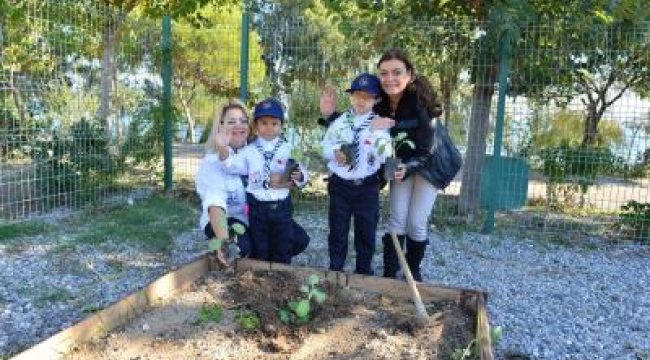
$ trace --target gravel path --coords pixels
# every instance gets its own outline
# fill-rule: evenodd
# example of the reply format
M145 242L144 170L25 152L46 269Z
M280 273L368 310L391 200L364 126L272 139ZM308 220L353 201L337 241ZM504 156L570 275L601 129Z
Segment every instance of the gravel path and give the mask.
M508 238L475 234L452 234L432 232L433 244L428 250L425 262L424 276L429 282L453 286L484 289L489 292L488 306L491 325L503 327L504 337L496 349L497 359L608 359L650 359L650 248L631 245L611 247L569 248ZM172 268L185 263L199 255L206 246L199 231L185 233L176 240L176 249L168 256L142 253L132 248L116 244L100 247L67 247L65 238L53 240L41 237L26 239L19 247L0 244L0 359L23 350L143 286ZM303 212L295 217L314 237L308 251L296 257L294 264L321 267L327 266L326 234L327 228L326 219L319 215ZM381 255L375 258L376 272L381 272ZM348 258L348 270L352 261Z

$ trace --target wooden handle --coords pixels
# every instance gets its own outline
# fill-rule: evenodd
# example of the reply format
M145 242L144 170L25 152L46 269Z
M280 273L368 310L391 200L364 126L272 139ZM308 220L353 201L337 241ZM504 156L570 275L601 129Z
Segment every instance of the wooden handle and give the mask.
M403 272L407 280L415 306L417 318L424 323L428 319L428 315L425 307L422 301L414 279L413 278L405 257L398 240L397 236L394 231L390 230L390 235L397 254Z

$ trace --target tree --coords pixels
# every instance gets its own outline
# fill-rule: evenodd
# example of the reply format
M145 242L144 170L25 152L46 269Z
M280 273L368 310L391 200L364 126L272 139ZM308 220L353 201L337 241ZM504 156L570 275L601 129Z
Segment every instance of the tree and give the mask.
M566 104L577 98L585 105L585 120L583 126L582 146L591 146L597 143L600 122L606 110L616 102L627 90L642 90L650 81L650 45L647 21L650 11L639 0L630 0L613 2L604 0L588 2L570 2L563 7L567 15L555 19L553 23L532 27L522 36L521 41L536 45L540 50L535 52L535 59L524 53L515 54L514 74L511 94L528 96Z
M182 19L175 23L172 31L173 55L175 98L183 112L192 138L195 121L193 105L197 97L206 97L205 101L199 101L203 106L205 102L214 104L214 97L236 97L240 89L239 78L241 31L241 19L242 15L240 6L225 5L220 7L209 6L201 10L201 23L193 22ZM249 82L256 83L263 81L264 73L264 65L261 61L260 47L256 39L256 32L251 32L249 36Z

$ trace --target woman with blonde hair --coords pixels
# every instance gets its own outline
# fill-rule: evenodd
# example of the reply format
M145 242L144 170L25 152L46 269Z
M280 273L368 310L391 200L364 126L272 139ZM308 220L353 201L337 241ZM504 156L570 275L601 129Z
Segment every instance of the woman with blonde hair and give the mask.
M202 207L202 214L200 220L200 225L208 239L216 238L227 239L233 239L234 235L230 229L236 224L240 224L246 229L246 233L236 236L241 258L251 255L251 244L248 229L248 218L245 187L247 181L246 177L229 174L222 168L219 161L215 137L220 127L226 127L231 134L229 144L230 151L235 154L247 145L251 131L249 116L244 104L237 100L230 100L215 113L211 131L205 145L205 155L200 164L196 177L196 190L201 199ZM299 254L307 247L310 239L302 227L294 223L294 238L291 242L291 252L292 256ZM222 252L216 254L219 262L225 265L226 260Z

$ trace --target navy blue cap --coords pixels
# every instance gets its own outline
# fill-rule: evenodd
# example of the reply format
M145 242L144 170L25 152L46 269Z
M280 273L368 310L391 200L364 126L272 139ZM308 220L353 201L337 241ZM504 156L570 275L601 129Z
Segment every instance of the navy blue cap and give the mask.
M284 112L282 104L277 100L272 98L268 98L260 102L255 106L254 111L254 121L261 117L267 116L280 119L282 121L284 121Z
M350 88L344 91L351 93L357 91L362 91L370 94L375 96L379 96L381 94L380 83L379 79L375 76L371 74L367 73L363 73L354 79Z

